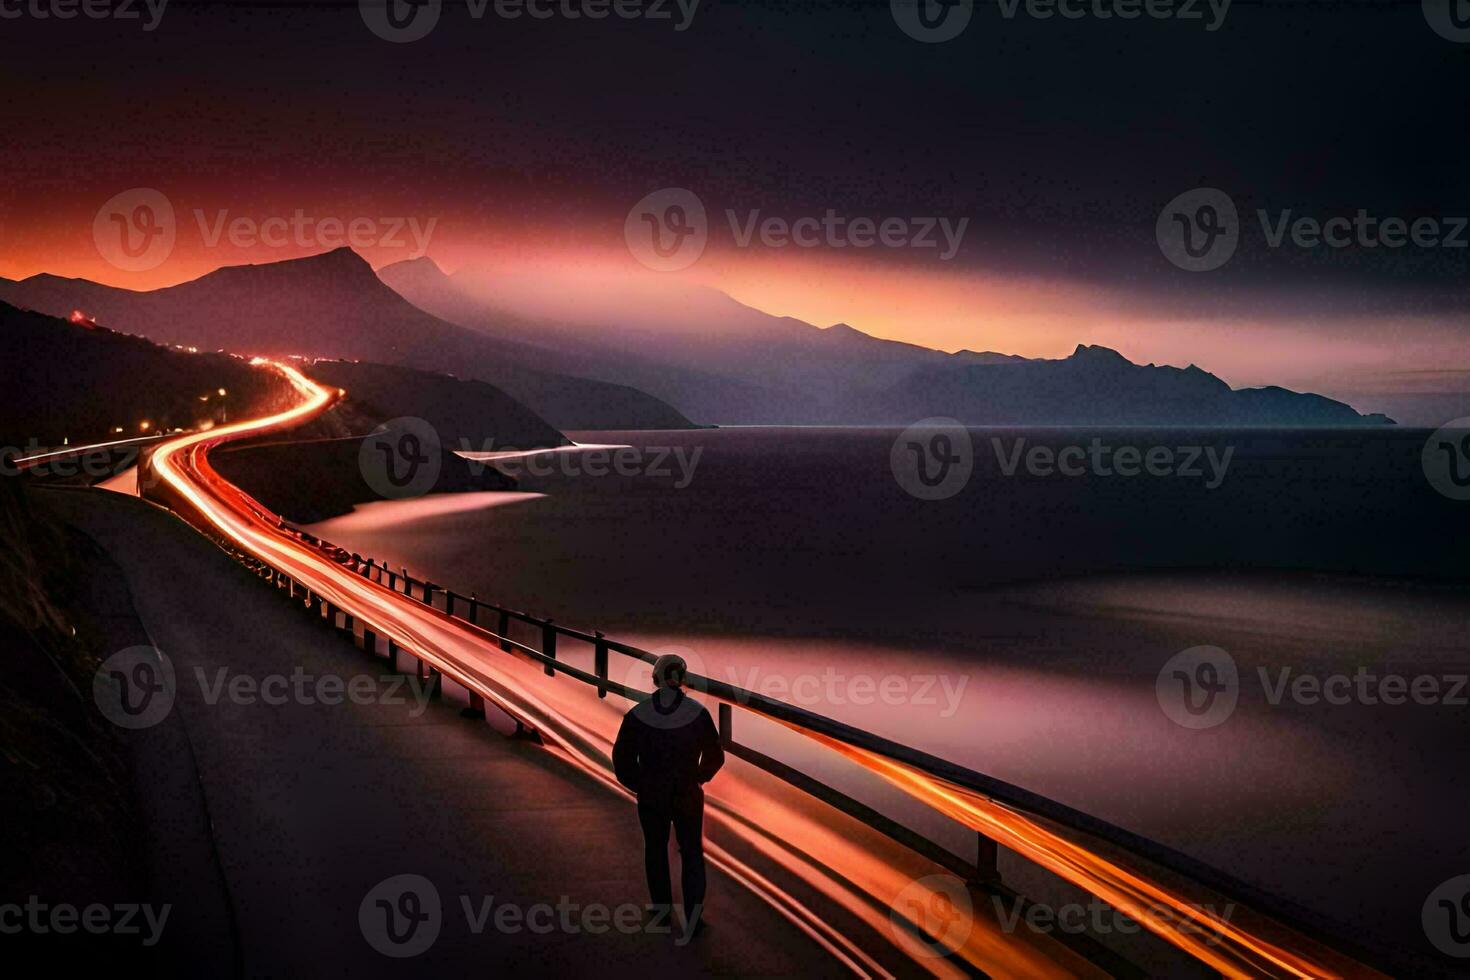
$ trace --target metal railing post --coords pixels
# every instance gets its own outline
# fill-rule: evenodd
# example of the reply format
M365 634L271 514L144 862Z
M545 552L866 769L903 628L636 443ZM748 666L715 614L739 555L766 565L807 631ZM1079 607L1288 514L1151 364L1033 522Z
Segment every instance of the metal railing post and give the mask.
M599 699L605 699L608 692L607 682L608 678L608 648L603 635L600 631L596 631L597 642L594 648L594 671L598 680L597 691Z
M556 659L556 647L557 635L551 620L549 619L543 622L541 649L542 654L552 660ZM549 664L544 665L544 671L547 676L554 676L557 671Z
M733 713L731 704L722 702L718 706L718 719L719 737L721 744L727 746L733 743Z
M508 639L509 625L509 614L507 610L501 609L499 616L497 634L501 637L500 643L501 651L510 652L512 648Z
M999 884L1001 879L998 867L999 848L997 842L981 833L977 833L977 852L973 884L983 887Z
M468 621L472 624L477 625L478 605L477 593L471 593L469 600L469 604Z

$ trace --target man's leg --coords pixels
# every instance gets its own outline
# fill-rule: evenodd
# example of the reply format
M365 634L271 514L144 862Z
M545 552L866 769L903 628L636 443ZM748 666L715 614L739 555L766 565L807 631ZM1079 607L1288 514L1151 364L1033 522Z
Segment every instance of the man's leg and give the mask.
M672 893L668 855L668 841L671 818L666 807L648 805L640 801L638 807L638 814L645 841L645 871L652 905L668 908L672 903Z
M682 898L686 922L691 930L699 920L706 893L706 870L703 846L703 828L704 795L702 789L696 787L693 792L677 799L674 806L673 821L675 836L680 849Z

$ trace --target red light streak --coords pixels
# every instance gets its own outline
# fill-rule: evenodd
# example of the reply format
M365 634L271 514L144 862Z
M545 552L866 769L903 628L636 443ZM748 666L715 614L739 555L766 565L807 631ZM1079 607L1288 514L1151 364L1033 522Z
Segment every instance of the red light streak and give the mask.
M216 474L207 459L208 450L230 440L299 425L329 408L343 392L317 385L290 365L255 361L283 374L302 400L289 410L185 435L159 444L149 463L160 480L214 532L240 550L263 560L464 686L541 733L550 751L623 796L630 796L611 777L609 757L618 714L610 705L588 711L586 687L546 682L539 665L504 653L492 634L354 573L321 548L284 529L276 515ZM874 773L916 799L995 840L1134 917L1180 949L1228 976L1344 977L1377 975L1309 942L1311 956L1283 945L1301 939L1267 920L1252 920L1274 940L1205 912L1174 889L1155 882L1016 811L893 760L795 726L789 726ZM894 938L887 914L899 892L935 869L893 844L879 855L870 839L865 850L793 800L800 793L757 771L732 766L722 773L708 813L715 824L873 929ZM1059 976L1098 975L1091 966L1054 943L1001 932L996 922L979 916L955 954L994 975ZM879 962L790 893L722 846L709 844L709 859L758 895L859 976L889 975ZM940 976L959 972L955 963L918 957L916 964Z

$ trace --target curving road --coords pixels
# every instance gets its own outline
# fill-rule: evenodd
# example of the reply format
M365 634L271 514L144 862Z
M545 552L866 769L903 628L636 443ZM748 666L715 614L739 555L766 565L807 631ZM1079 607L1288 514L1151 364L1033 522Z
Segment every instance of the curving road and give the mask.
M879 835L837 831L828 812L764 773L733 763L712 788L709 813L711 860L785 916L853 974L879 976L918 969L935 975L962 975L966 963L995 976L1099 976L1098 971L1068 948L1024 930L1005 930L995 917L969 912L962 935L944 931L956 959L935 958L924 945L906 938L890 919L901 897L913 895L917 880L939 871ZM619 713L615 704L597 701L587 688L546 678L540 666L501 651L497 636L365 578L343 563L341 553L284 528L278 517L222 478L209 465L208 451L231 440L292 428L326 411L342 393L319 385L290 365L261 362L281 373L299 395L299 403L280 413L190 434L159 444L146 464L173 505L188 512L194 523L234 547L265 562L541 734L549 751L622 794L610 773L609 752ZM1196 961L1226 976L1355 977L1381 975L1274 922L1239 909L1228 921L1210 911L1229 902L1107 851L1096 844L899 762L797 729L943 814L990 837L1144 923L1150 930ZM918 908L943 899L921 881Z

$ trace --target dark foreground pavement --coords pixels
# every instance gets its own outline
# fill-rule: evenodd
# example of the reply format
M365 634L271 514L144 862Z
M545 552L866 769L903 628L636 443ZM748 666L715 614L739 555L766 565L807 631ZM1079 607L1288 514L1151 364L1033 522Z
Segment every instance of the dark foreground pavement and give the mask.
M172 659L178 685L173 708L163 722L129 736L152 839L143 843L156 880L154 901L175 905L160 945L197 975L447 976L483 972L521 975L838 975L839 964L756 897L712 867L709 932L681 947L679 933L647 932L626 906L645 902L637 815L626 801L536 745L459 716L456 704L422 700L413 685L306 618L177 518L138 500L102 491L48 493L53 508L107 550L123 572L127 591L102 589L97 598L117 625L117 649L150 642ZM399 952L424 945L438 923L437 937L412 958L390 958L372 944ZM413 936L399 947L386 937L390 912L399 936ZM416 875L411 887L386 879Z

